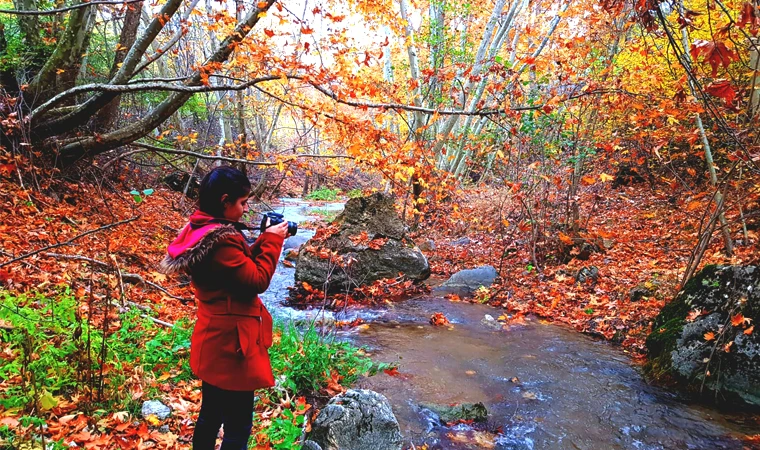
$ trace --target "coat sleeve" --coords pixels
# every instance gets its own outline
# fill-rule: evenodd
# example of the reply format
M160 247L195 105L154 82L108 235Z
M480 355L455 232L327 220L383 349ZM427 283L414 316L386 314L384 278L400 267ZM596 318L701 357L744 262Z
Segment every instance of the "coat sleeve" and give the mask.
M256 250L250 257L246 255L244 248L246 244L241 237L231 237L219 243L213 258L212 267L213 272L229 274L230 282L234 283L236 290L254 291L258 294L264 292L268 287L276 268L284 238L273 233L263 233L252 246L251 250Z

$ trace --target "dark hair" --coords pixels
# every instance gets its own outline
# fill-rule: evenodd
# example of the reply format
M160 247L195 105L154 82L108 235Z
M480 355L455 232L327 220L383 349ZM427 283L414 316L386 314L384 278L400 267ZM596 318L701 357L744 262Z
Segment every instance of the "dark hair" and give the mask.
M200 210L215 217L223 217L224 206L220 199L227 193L230 203L242 197L249 195L251 190L251 184L246 175L238 169L228 166L220 166L209 172L203 179L200 184L198 205Z

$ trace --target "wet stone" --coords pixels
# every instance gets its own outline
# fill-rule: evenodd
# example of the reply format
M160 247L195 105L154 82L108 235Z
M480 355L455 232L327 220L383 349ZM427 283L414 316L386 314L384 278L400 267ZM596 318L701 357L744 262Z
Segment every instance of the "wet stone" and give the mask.
M155 415L158 419L163 420L167 418L171 413L171 409L159 401L155 400L150 400L143 403L141 410L142 417L146 418L151 415Z
M432 404L421 404L422 407L434 413L438 418L442 425L462 421L486 422L488 418L488 410L482 402L476 403L464 403L452 406Z
M429 239L422 241L418 246L418 247L421 251L426 252L434 251L436 247L435 246L434 241L430 239Z
M344 211L331 223L337 227L336 231L319 244L320 248L329 250L341 259L343 266L341 270L336 270L334 261L330 258L325 258L314 252L302 249L299 254L296 266L295 279L297 283L305 282L314 287L326 286L329 292L344 292L360 285L367 285L381 279L396 278L400 274L409 280L420 281L427 279L430 275L429 263L424 255L407 237L406 226L401 220L396 211L394 197L378 192L367 197L353 198L346 203ZM356 236L366 235L368 240L357 240ZM382 242L380 246L372 246L369 241Z
M465 236L457 239L450 244L453 246L461 246L468 245L472 243L471 239Z
M468 269L457 272L440 286L436 287L433 291L433 295L444 295L453 293L461 296L473 294L480 286L488 287L492 285L498 275L495 268L487 265L472 269Z
M331 399L327 406L320 411L312 426L312 431L307 437L319 446L322 450L402 450L402 437L399 424L386 397L376 392L369 390L360 389L348 391Z
M308 241L308 237L301 235L297 234L294 236L288 237L284 242L283 247L283 251L290 249L297 249L301 247L305 243Z

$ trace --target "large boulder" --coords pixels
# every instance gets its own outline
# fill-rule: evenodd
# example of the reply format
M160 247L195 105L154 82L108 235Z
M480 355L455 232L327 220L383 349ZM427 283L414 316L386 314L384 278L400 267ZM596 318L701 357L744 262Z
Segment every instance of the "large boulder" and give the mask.
M324 450L400 450L402 446L402 437L399 424L393 413L387 398L376 392L369 390L350 390L345 393L332 398L326 407L321 410L312 425L312 431L306 438L319 446L310 443L311 448L320 448Z
M399 277L399 273L410 279L417 281L425 280L430 274L429 264L423 253L406 238L406 227L396 213L393 197L380 193L376 193L366 197L349 199L343 211L331 224L328 230L333 229L331 234L324 236L324 230L318 231L315 237L301 247L296 267L295 280L300 283L304 282L319 289L326 285L330 292L343 291L361 285L370 284L379 279Z
M486 265L472 269L468 269L457 272L441 285L432 290L434 295L456 294L462 296L472 295L479 287L490 287L493 283L498 275L496 269L490 265Z
M676 298L665 306L655 320L647 342L650 359L647 369L650 374L656 377L671 377L695 391L706 391L719 394L717 398L731 400L739 398L750 405L760 406L760 331L755 331L754 326L760 319L760 266L707 266L690 280Z

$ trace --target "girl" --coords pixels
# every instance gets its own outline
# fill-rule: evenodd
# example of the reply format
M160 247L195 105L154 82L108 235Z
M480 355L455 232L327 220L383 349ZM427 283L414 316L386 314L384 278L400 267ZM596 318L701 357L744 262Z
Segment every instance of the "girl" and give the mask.
M202 404L193 439L193 449L198 450L213 450L220 426L224 424L223 450L245 450L251 431L255 389L274 386L274 381L267 350L272 344L272 318L257 295L267 289L275 270L288 227L287 221L267 228L249 248L241 231L246 226L239 222L246 212L251 185L245 174L231 167L218 167L209 172L200 183L199 209L192 214L188 223L168 248L168 254L161 265L165 273L189 272L198 304L197 319L191 341L190 365L193 371L202 381Z

